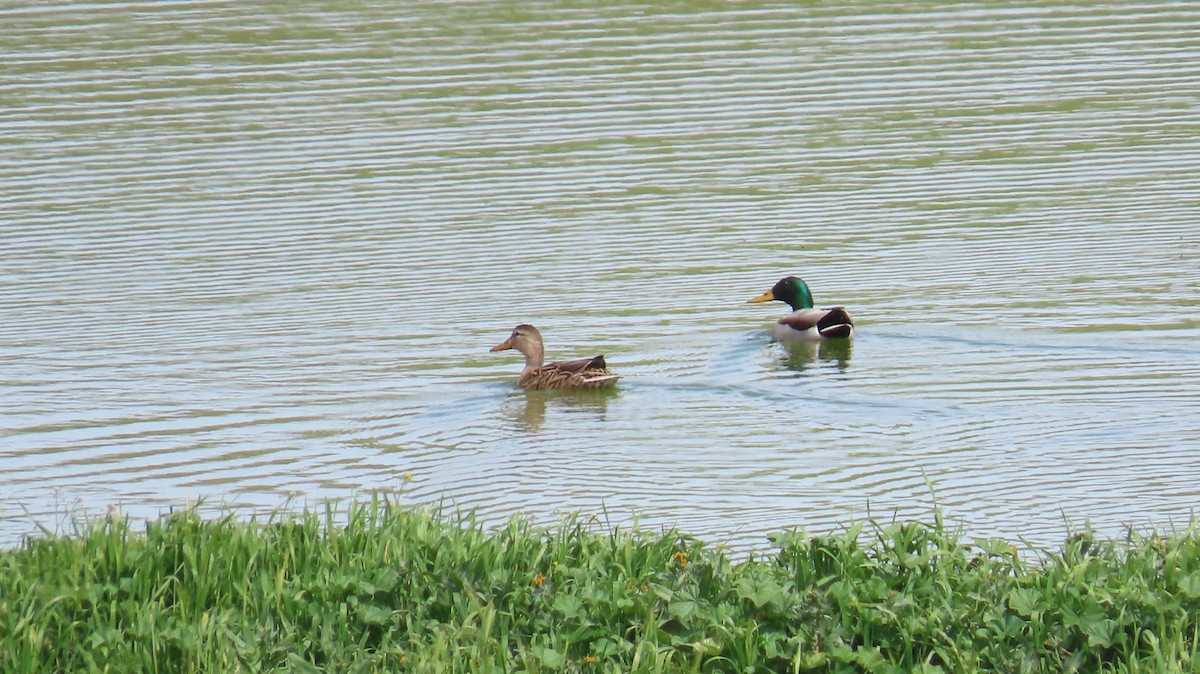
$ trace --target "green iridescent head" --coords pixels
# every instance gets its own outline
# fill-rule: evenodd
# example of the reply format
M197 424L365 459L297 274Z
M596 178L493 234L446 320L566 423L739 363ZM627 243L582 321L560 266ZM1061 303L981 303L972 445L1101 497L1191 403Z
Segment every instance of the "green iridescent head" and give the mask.
M771 289L760 295L749 300L752 303L765 302L774 300L786 302L794 310L813 308L814 304L811 292L804 280L794 276L788 276L777 282Z

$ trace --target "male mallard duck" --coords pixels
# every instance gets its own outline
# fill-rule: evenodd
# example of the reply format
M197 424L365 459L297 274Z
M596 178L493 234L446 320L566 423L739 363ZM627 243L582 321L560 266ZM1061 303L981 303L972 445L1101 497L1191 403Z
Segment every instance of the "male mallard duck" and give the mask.
M773 337L778 341L799 340L808 340L826 338L849 338L853 331L853 323L849 315L840 307L818 309L813 307L813 298L808 285L799 277L789 276L777 282L771 289L748 301L754 303L776 300L785 302L790 305L793 311L779 319L773 329Z
M613 384L620 376L607 370L604 355L576 360L544 364L544 344L539 331L531 325L523 324L516 326L509 338L492 348L491 353L514 348L525 356L525 366L517 382L518 387L524 389L586 388L597 388Z

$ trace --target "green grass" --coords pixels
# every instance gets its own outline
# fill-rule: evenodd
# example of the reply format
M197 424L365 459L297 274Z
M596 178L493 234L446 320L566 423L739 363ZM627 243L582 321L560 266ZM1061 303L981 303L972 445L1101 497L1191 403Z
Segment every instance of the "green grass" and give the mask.
M1117 544L1074 535L1060 550L1026 562L1014 546L1002 541L964 542L941 523L855 526L831 536L777 535L773 554L733 563L723 552L675 533L601 533L578 517L548 531L517 521L487 532L466 517L445 517L376 499L336 515L330 510L269 522L201 518L195 511L179 512L136 529L119 517L100 521L75 536L33 538L18 549L0 551L0 672L235 672L239 671L538 672L1179 672L1200 670L1200 541L1192 530L1164 538L1131 536Z

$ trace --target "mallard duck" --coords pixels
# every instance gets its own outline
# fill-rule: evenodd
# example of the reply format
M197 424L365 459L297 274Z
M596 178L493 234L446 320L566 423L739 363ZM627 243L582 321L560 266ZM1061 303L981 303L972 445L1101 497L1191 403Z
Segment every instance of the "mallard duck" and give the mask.
M608 370L603 355L575 360L544 364L544 344L539 332L533 325L521 324L516 326L511 334L505 341L491 348L491 353L514 348L525 356L525 366L517 382L517 386L523 389L598 388L614 384L619 376Z
M750 304L775 300L785 302L790 305L793 311L779 319L773 329L773 337L778 341L799 340L809 340L825 338L849 338L853 331L853 323L850 317L842 307L822 308L814 308L812 294L807 284L800 277L788 276L777 282L773 287L762 294L749 300Z

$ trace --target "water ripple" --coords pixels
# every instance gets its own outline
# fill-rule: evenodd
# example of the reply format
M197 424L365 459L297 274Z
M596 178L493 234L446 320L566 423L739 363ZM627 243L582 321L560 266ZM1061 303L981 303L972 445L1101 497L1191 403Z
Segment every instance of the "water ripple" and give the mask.
M758 546L778 527L826 528L864 516L925 516L933 498L974 532L1049 542L1086 520L1101 529L1186 522L1197 496L1198 295L1200 118L1189 92L1200 71L1199 11L1184 3L1067 7L894 5L851 12L833 7L587 8L535 1L516 15L499 8L443 2L348 7L170 2L0 8L0 46L6 54L0 131L4 224L0 229L0 358L6 410L0 421L0 466L11 488L0 504L0 537L13 537L72 508L94 513L116 503L137 516L199 497L244 511L394 489L413 502L458 504L496 522L516 511L550 522L557 511L581 509ZM486 351L521 321L541 326L552 358L605 353L625 381L608 397L513 393L519 358ZM786 272L807 277L820 305L846 304L859 324L853 346L780 347L766 337L782 307L745 304Z

